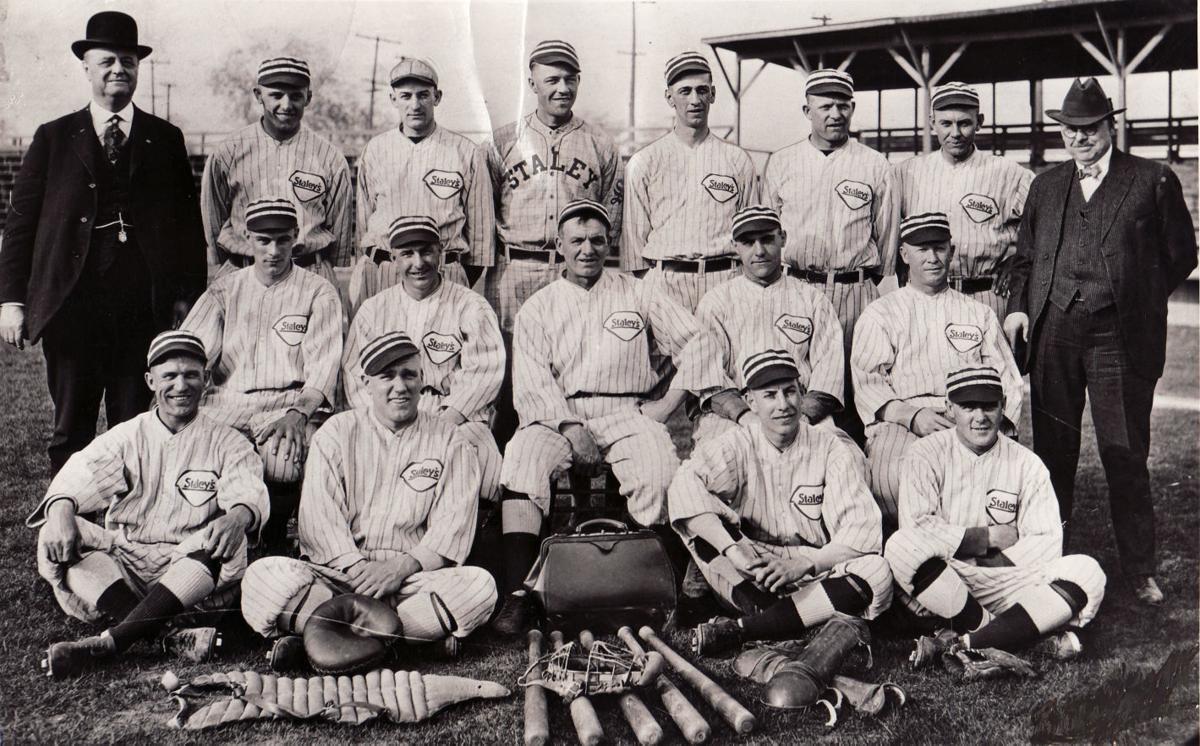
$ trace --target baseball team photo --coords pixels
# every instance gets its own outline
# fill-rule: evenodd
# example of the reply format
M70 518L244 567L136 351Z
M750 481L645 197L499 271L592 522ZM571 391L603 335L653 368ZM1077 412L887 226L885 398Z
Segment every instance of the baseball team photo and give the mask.
M1197 6L1189 0L232 0L0 3L0 569L0 743L429 744L1196 743L1200 737L1200 93Z

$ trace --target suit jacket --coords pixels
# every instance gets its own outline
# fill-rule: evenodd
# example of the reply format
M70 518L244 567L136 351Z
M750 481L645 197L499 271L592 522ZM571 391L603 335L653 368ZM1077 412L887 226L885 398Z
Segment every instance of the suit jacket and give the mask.
M1191 217L1178 178L1168 166L1114 149L1104 183L1094 198L1104 199L1099 212L1104 218L1099 255L1113 291L1122 339L1138 373L1155 380L1162 375L1165 358L1168 296L1197 265L1197 241ZM1027 313L1030 319L1030 340L1036 335L1046 309L1061 240L1069 191L1076 176L1076 165L1070 160L1035 177L1030 188L1013 261L1013 289L1006 311ZM1036 366L1031 343L1027 350L1026 366Z
M25 155L11 194L0 257L0 302L24 302L27 334L35 342L76 286L86 262L98 206L98 159L103 157L88 108L39 126ZM169 123L135 108L129 135L131 178L131 215L127 218L151 276L153 313L159 328L170 327L176 301L192 302L203 290L206 282L205 247L197 194L181 131Z

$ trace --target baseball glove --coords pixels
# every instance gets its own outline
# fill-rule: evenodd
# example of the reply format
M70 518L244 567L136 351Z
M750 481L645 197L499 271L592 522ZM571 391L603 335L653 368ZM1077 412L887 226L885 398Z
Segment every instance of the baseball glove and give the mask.
M942 664L948 671L959 674L963 681L967 682L1011 676L1031 678L1037 677L1037 673L1028 662L1017 656L995 648L969 649L957 646L942 656Z
M402 624L393 608L384 602L364 595L344 594L333 598L320 605L304 627L303 638L305 651L313 669L320 673L335 675L352 673L376 667L387 658L393 644L401 638Z

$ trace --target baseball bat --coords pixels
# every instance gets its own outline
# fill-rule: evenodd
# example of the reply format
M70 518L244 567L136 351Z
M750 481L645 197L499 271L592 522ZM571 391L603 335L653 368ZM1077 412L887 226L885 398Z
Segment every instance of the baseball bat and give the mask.
M681 656L657 636L653 629L644 625L639 631L639 635L652 647L657 650L685 681L699 692L706 702L715 709L738 734L746 734L752 731L756 724L755 716L714 681L696 667Z
M539 685L525 686L524 699L524 746L545 746L549 741L548 708L545 689ZM543 635L539 630L533 629L528 632L528 658L532 669L529 676L535 679L541 679L543 671L543 664L537 662L543 656Z
M579 742L585 746L596 746L603 740L604 732L594 707L588 698L584 696L577 696L570 702L569 709ZM553 648L557 650L564 646L564 638L561 631L552 631L550 637Z
M655 746L663 739L663 730L639 696L631 691L626 691L619 696L619 706L635 737L641 746ZM593 633L586 629L581 631L579 637L581 645L584 649L590 651L595 641Z
M698 744L705 742L710 734L709 725L701 714L670 679L665 675L660 675L655 680L655 686L669 715L689 743ZM630 627L620 627L617 633L619 637L635 655L646 655L645 651Z

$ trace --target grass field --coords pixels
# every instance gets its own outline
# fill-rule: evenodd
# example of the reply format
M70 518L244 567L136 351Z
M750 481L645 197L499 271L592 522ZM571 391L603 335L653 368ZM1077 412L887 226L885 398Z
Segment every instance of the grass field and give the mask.
M165 726L174 709L156 681L170 667L184 678L201 673L260 667L262 646L235 642L217 662L196 667L165 660L147 648L133 650L121 665L62 684L42 677L36 663L48 642L89 634L87 626L65 618L34 569L34 532L24 527L24 518L42 496L48 477L43 445L50 418L40 353L18 353L5 346L0 352L4 391L0 413L0 565L5 591L0 602L0 743L347 743L520 743L522 697L463 705L419 726L260 723L236 725L199 735L178 733ZM707 662L702 666L761 718L756 732L738 740L706 707L716 743L777 743L804 740L856 743L1010 743L1030 740L1030 710L1045 700L1088 690L1124 661L1158 663L1172 648L1197 639L1197 533L1200 528L1197 481L1197 437L1200 415L1193 408L1155 410L1151 465L1158 517L1162 583L1169 602L1157 611L1139 607L1120 578L1110 530L1106 494L1090 423L1085 424L1084 455L1079 472L1077 550L1096 555L1111 579L1099 616L1085 632L1085 657L1067 664L1038 661L1041 677L1033 683L1011 681L959 686L943 673L914 675L905 663L912 641L876 634L875 667L862 678L895 681L907 689L911 701L904 710L872 721L848 713L837 729L827 732L811 715L774 713L756 702L757 687L743 686L733 675L728 661ZM1194 666L1160 718L1134 725L1104 740L1125 743L1177 743L1195 739L1198 697ZM492 679L513 687L524 661L522 646L484 636L468 642L463 661L423 665L422 670ZM1181 399L1200 400L1197 378L1198 343L1196 328L1171 327L1168 370L1157 391ZM613 702L598 706L611 742L633 742ZM552 704L552 731L558 744L575 742L564 708ZM678 739L655 696L646 699L670 735Z

